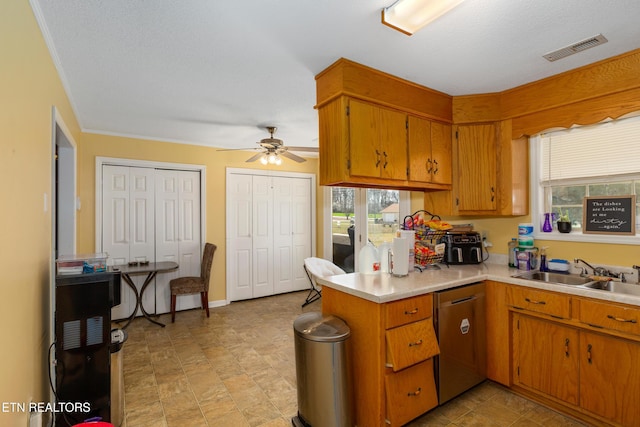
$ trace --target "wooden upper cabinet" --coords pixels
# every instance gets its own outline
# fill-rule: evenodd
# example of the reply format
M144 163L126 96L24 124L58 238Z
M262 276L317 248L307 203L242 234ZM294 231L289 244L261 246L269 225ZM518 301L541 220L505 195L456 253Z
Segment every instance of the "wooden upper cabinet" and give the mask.
M350 174L356 176L380 178L394 180L406 180L407 162L406 133L406 115L399 112L356 100L350 99L348 111L349 119L349 132Z
M409 180L414 181L451 185L451 126L414 116L408 116Z
M497 133L495 124L481 124L479 125L461 125L457 127L458 178L457 199L457 208L460 213L472 211L497 211Z

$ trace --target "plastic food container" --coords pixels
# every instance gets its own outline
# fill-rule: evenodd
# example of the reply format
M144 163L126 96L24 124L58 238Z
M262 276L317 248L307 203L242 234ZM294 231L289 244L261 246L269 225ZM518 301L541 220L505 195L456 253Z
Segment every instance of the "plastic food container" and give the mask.
M559 259L550 259L547 264L549 271L564 272L568 272L570 268L570 264L567 260Z
M100 272L106 271L108 253L95 253L93 254L67 255L61 255L57 260L57 274L63 275L66 274L76 274Z

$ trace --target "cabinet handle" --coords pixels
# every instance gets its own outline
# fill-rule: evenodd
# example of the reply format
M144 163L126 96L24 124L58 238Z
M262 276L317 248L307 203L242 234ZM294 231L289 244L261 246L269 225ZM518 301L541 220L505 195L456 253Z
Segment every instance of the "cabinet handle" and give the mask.
M423 340L421 339L417 341L412 343L409 343L409 347L417 346L422 344L423 342Z
M419 309L417 308L414 309L410 311L405 311L404 314L407 315L413 315L418 313Z
M409 392L407 395L410 397L413 396L417 396L421 394L421 387L417 387L419 388L417 390L413 392Z
M383 154L385 158L383 166L383 168L386 168L387 164L388 166L387 153L385 152L383 152Z
M426 168L428 173L431 173L433 169L432 165L432 161L429 157L426 162Z
M569 338L566 338L565 341L565 356L568 357L569 357L569 345L570 341Z
M532 304L544 305L547 303L544 301L538 301L532 300L528 298L525 298L525 301Z
M437 160L433 160L433 164L435 165L433 172L434 175L438 173L439 169L438 167L438 163Z
M591 356L592 345L590 344L588 344L587 349L587 359L589 364L592 364L592 354Z
M607 315L607 318L620 322L627 323L633 323L633 324L637 323L636 319L627 319L616 317L612 315Z
M380 163L381 159L380 158L380 153L376 148L375 152L376 151L377 160L376 161L375 167L378 167Z
M495 196L495 190L493 186L491 188L491 200L493 203Z

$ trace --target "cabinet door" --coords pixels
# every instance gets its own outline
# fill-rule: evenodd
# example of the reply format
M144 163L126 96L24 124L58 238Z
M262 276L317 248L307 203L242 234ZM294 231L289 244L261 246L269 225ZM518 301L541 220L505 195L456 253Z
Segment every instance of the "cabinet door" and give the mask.
M383 178L397 180L405 180L407 167L407 152L406 115L399 112L354 100L350 100L349 107L349 148L351 168L350 175Z
M582 331L580 338L580 406L589 411L625 426L640 425L640 405L638 405L638 396L640 396L640 345L636 343L622 339Z
M451 126L436 122L431 122L431 153L432 163L431 182L441 184L452 184L452 158L451 135Z
M529 387L572 404L578 404L578 358L577 354L578 346L578 331L555 323L516 314L514 318L515 344L514 362L515 366L514 378L515 382Z
M495 124L487 125L471 125L459 126L457 132L458 154L458 174L459 178L458 193L458 211L495 211L497 206L496 199L496 165L497 161L496 154L496 133Z
M352 99L349 104L349 149L351 164L350 174L358 176L376 177L380 177L380 167L382 160L382 154L380 150L378 131L378 108L372 105L360 102Z
M431 129L432 123L428 120L412 116L408 117L408 153L409 177L410 181L431 182L433 167L433 160L431 154Z
M394 180L407 180L407 145L406 114L397 111L379 108L379 126L381 161L381 168L380 177Z

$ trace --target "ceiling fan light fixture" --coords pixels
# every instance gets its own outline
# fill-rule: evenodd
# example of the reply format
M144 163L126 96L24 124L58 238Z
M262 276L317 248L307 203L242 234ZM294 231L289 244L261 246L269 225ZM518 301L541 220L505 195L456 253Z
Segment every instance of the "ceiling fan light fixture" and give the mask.
M268 164L268 158L266 154L264 155L260 158L260 160L261 164L266 165Z
M382 23L407 35L412 35L425 26L451 10L465 0L398 0L390 6L382 10Z

